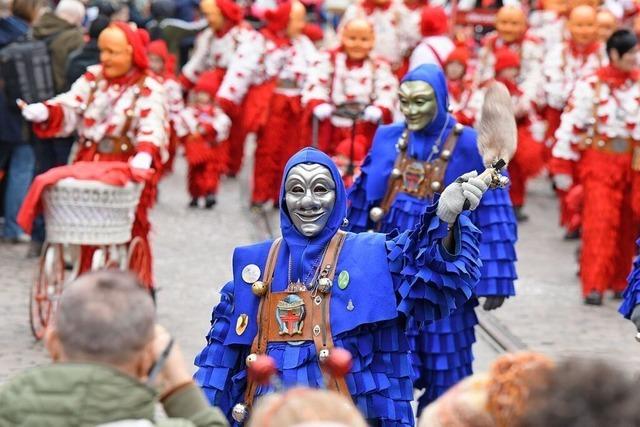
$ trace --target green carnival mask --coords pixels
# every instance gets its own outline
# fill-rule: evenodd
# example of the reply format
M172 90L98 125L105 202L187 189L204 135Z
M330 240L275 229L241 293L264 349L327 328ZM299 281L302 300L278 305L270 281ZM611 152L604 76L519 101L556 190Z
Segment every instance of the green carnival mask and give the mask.
M400 85L398 93L399 94L400 108L406 119L407 128L412 131L418 131L424 128L433 121L437 113L437 104L435 92L431 85L423 81L406 81Z

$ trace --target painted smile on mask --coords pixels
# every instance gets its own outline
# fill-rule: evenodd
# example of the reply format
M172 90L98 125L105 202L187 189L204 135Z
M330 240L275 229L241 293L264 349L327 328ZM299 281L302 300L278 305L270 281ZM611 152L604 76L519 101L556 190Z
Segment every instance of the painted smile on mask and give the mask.
M307 237L313 237L319 234L326 225L335 203L336 196L335 183L328 168L319 164L299 164L291 169L285 181L285 204L295 228L303 235Z

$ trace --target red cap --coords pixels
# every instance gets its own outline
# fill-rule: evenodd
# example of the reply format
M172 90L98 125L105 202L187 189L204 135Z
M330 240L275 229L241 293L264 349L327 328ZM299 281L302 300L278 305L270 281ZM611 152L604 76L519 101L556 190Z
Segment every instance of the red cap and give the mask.
M507 68L513 67L518 68L520 67L520 58L518 54L510 49L505 48L497 51L495 55L496 56L496 60L494 68L496 74L503 70Z
M277 34L283 31L287 28L289 21L292 5L291 1L287 1L282 3L275 8L267 10L265 13L266 28L275 34Z
M144 33L140 30L134 30L129 24L122 22L112 22L110 25L123 31L129 44L133 49L133 63L138 69L145 71L148 67L148 60L146 50L146 44L149 40L148 33L144 32Z
M199 91L208 93L212 99L215 98L221 82L219 75L216 71L210 70L203 73L199 75L197 82L193 89L195 91Z
M243 19L243 12L242 8L232 1L228 0L216 0L216 4L220 10L225 19L235 24L240 23Z
M445 65L446 65L452 62L460 62L466 67L468 63L469 57L469 52L467 48L461 47L456 47L447 57L445 61Z
M303 34L307 36L311 41L316 42L322 41L324 37L323 30L319 25L311 23L307 23L303 29Z
M448 33L448 19L445 10L440 7L425 6L422 10L421 17L421 33L423 37L442 35Z
M366 138L361 135L356 135L353 146L353 157L352 161L359 162L363 160L366 154L365 150L366 144ZM349 158L351 154L351 138L347 138L339 143L335 151L336 154L345 156L345 157Z
M168 48L164 40L155 40L150 42L147 48L148 54L153 54L158 56L162 58L165 66L164 73L167 76L172 76L175 71L175 67L176 61L175 56L169 53Z

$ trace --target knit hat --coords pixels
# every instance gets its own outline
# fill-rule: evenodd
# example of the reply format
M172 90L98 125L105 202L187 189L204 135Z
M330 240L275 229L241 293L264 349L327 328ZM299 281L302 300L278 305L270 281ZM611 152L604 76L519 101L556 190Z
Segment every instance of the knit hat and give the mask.
M169 53L166 42L163 40L156 40L149 43L147 50L148 54L153 54L158 56L162 58L164 62L164 76L171 76L175 73L176 60L175 56Z
M146 50L146 45L149 41L148 34L145 30L144 35L142 30L134 30L129 24L122 22L113 22L109 25L120 29L124 33L130 46L133 48L132 61L135 67L143 71L148 68L148 60Z
M448 19L445 10L441 7L426 6L422 9L421 18L421 33L423 37L442 35L446 34L448 31Z
M275 34L285 31L287 27L289 22L292 5L291 1L286 1L286 2L279 4L276 8L267 10L265 13L266 28Z
M220 10L225 19L235 24L240 23L243 19L243 12L242 8L232 1L228 0L216 0L216 4Z
M469 52L467 48L461 47L456 47L447 57L445 61L445 65L454 62L459 62L466 67L468 63L469 57Z
M505 48L497 51L495 55L496 59L495 63L494 68L496 74L503 70L507 68L513 67L518 68L520 67L520 58L518 54L510 49Z
M219 74L214 71L206 71L199 75L198 79L195 86L194 85L193 91L199 92L198 91L207 93L214 99L219 88L221 83L219 76Z

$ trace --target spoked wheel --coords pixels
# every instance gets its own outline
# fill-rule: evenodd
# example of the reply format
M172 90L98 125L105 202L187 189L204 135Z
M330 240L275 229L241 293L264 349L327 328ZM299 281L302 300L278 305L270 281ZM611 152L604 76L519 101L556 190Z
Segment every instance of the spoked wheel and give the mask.
M155 301L155 289L153 288L151 270L151 256L150 249L146 241L137 235L131 241L129 245L128 256L128 270L136 274L141 283L149 292Z
M36 279L31 289L30 304L30 321L32 333L36 339L41 339L44 335L46 328L50 322L56 309L59 297L62 291L65 278L65 266L64 261L63 248L61 244L53 244L47 243L43 250L39 263L39 267Z

